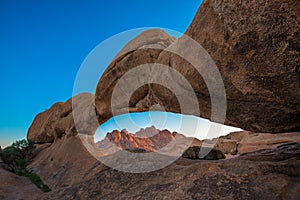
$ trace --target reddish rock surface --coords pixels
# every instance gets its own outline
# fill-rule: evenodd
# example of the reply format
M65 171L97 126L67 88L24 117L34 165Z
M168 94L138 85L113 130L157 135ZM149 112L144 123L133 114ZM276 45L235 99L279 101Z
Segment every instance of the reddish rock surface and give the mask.
M104 150L107 151L111 151L107 149L110 149L113 151L113 147L110 147L110 143L111 145L115 145L121 149L129 150L138 149L142 149L149 152L158 150L162 148L177 138L180 138L185 137L181 134L179 134L175 132L173 133L167 130L158 130L154 126L147 128L139 131L134 134L130 133L126 130L124 130L120 131L116 130L110 133L107 133L106 137L101 141L97 142L97 145L102 148L109 148Z

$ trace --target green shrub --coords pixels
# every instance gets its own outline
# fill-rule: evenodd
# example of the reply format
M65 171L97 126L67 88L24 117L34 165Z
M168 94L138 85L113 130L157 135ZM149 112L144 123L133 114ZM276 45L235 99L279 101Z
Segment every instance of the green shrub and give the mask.
M44 184L38 175L34 173L28 172L26 168L28 162L34 155L34 148L35 150L34 142L27 140L23 139L25 140L20 140L15 142L10 146L7 147L2 150L0 148L0 156L5 163L10 167L11 171L19 175L19 176L23 176L27 177L39 188L45 192L48 192L52 190L48 187L48 186Z
M26 168L27 163L33 156L34 151L35 147L33 142L24 139L15 142L10 146L6 147L5 149L1 150L0 155L3 161L4 162L10 167L12 172L16 173L16 171L22 170Z
M17 173L18 175L23 176L29 178L32 182L33 183L39 188L45 192L47 192L51 191L51 190L48 185L44 184L43 182L37 174L26 171L28 170L24 170L22 171L18 171Z

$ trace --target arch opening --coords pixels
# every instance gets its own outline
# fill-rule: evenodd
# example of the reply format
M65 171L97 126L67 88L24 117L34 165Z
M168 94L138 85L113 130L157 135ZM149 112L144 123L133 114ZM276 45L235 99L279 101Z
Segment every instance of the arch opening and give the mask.
M98 142L104 139L107 134L116 130L119 131L125 130L130 133L134 134L138 132L142 131L148 128L152 127L158 130L167 130L171 132L176 132L182 134L187 137L194 137L200 140L217 138L217 137L226 135L232 132L238 131L242 131L242 129L236 127L224 125L220 124L221 128L218 132L209 135L209 128L216 122L211 122L210 120L192 115L188 115L176 113L159 111L147 111L145 112L136 112L124 114L112 117L107 121L99 126L94 135L94 143Z

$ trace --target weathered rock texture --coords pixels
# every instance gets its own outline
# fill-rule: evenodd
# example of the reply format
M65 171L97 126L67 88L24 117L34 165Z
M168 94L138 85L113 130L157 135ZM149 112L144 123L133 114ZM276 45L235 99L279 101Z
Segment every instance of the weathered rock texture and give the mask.
M193 21L186 33L202 45L209 53L218 67L222 75L226 89L227 101L227 118L229 123L233 125L247 130L265 132L279 132L289 130L295 130L300 128L300 43L300 2L292 0L256 1L255 0L243 1L227 0L229 1L216 1L206 0L202 4Z
M110 169L95 159L84 147L78 135L69 137L65 136L57 140L52 144L42 148L30 164L28 168L39 175L42 179L53 191L42 196L46 198L61 198L65 195L67 199L74 198L113 199L117 197L121 199L147 199L150 194L157 199L164 196L191 199L204 199L210 197L221 197L225 195L230 199L236 199L237 193L248 199L259 197L263 199L285 198L292 199L297 197L299 186L299 174L297 170L300 166L299 160L300 142L299 133L284 133L280 134L256 133L245 131L231 133L218 139L216 147L221 151L225 150L231 152L230 148L237 149L235 157L231 158L230 153L225 155L227 159L216 161L204 161L181 158L166 168L151 173L137 174L125 173ZM192 146L209 145L210 141L196 141ZM227 146L228 141L233 141L238 145L233 147L231 143ZM180 187L180 190L171 189ZM209 187L203 187L209 183Z
M299 132L285 133L276 134L276 136L266 133L255 133L247 131L243 131L239 132L234 132L229 134L225 136L221 136L218 141L216 145L216 148L220 150L225 153L226 153L226 151L230 153L235 152L232 154L241 154L249 152L256 151L264 149L270 149L286 143L300 143L300 136ZM236 147L234 147L234 143L236 143Z
M92 167L95 161L84 153L82 154L77 151L71 153L73 155L65 155L63 149L58 148L45 151L44 155L52 153L54 160L60 157L73 173L61 168L57 169L53 168L55 166L50 159L44 161L43 165L48 167L42 167L40 172L44 182L50 185L54 188L52 192L41 195L46 199L145 199L161 199L167 197L173 199L218 199L226 197L226 199L297 199L299 188L299 166L300 147L299 143L288 143L272 149L257 151L245 154L235 158L213 161L193 160L182 158L178 159L176 162L165 168L154 172L139 174L126 173L107 168L100 168L104 165L99 164ZM52 173L46 172L49 167ZM73 148L82 148L79 146L73 146ZM74 144L81 145L79 142ZM64 166L59 164L57 167ZM76 171L77 166L80 170ZM44 177L45 172L48 176Z
M225 136L222 136L216 140L214 148L219 150L223 152L227 157L231 157L231 155L242 154L255 151L266 149L270 149L275 148L283 144L292 143L300 143L300 136L299 132L283 133L277 134L275 135L267 133L257 133L246 131L242 131L238 132L233 132ZM204 140L201 145L211 147L211 143L210 140Z
M60 138L64 135L69 135L67 136L76 135L78 132L90 134L94 132L98 126L98 122L96 118L94 103L93 105L94 98L94 94L85 93L81 93L64 103L60 102L55 104L47 110L37 115L34 120L28 131L27 138L36 142L37 143L52 143L55 139ZM75 123L74 116L76 113L76 121L76 125Z
M258 132L278 132L299 130L300 126L300 80L300 48L299 44L300 38L300 1L289 0L261 1L213 1L207 0L202 4L186 34L195 40L205 48L215 62L222 76L226 90L227 106L226 124L237 126L243 129ZM183 59L176 55L173 55L167 51L175 48L188 51L189 45L183 44L184 37L174 41L160 30L153 30L141 34L124 48L122 52L129 51L125 55L119 54L104 73L98 84L96 92L96 108L102 123L112 116L111 105L111 95L115 85L119 78L132 68L145 63L159 63L166 64L180 72L190 83L197 95L202 117L211 118L211 105L209 93L203 80L194 67ZM129 104L129 111L133 112L149 110L154 104L160 104L166 111L181 112L177 99L171 91L159 85L149 84L142 87L132 94ZM158 74L163 78L167 74ZM181 90L187 90L183 86ZM119 107L125 106L120 103Z
M149 63L155 63L157 60L161 52L173 42L175 39L163 31L158 29L149 30L142 33L126 45L120 52L106 70L99 81L96 91L95 101L97 113L99 114L99 119L100 123L103 123L113 116L111 101L113 90L119 79L127 72L131 69L138 66ZM144 85L132 94L129 104L130 112L136 112L147 111L153 105L160 103L157 93L152 92L151 85ZM122 103L123 96L119 96L115 101L119 101L120 106L124 106ZM122 95L131 95L129 94L119 94ZM134 77L135 79L139 79L139 77ZM131 84L129 79L128 85Z
M93 178L95 172L100 171L107 169L108 168L94 158L86 149L78 135L73 136L64 136L56 141L52 144L44 149L40 151L27 168L30 171L32 171L40 176L52 190L56 190L60 188L64 188L79 183L83 180Z

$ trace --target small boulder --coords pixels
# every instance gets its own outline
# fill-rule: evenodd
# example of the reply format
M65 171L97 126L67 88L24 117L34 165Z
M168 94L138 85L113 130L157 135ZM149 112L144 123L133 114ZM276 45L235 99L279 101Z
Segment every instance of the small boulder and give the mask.
M223 140L219 140L218 143L217 143L215 148L219 150L225 154L227 154L236 155L237 153L237 142L236 140L226 139L221 139Z
M198 157L199 152L200 148L196 146L191 146L193 147L190 147L187 149L185 151L182 156L182 157L187 158L193 159L197 159Z
M191 146L193 147L189 147L183 154L182 157L192 159L212 160L217 160L226 158L223 152L217 149L213 149L205 147L197 146Z

